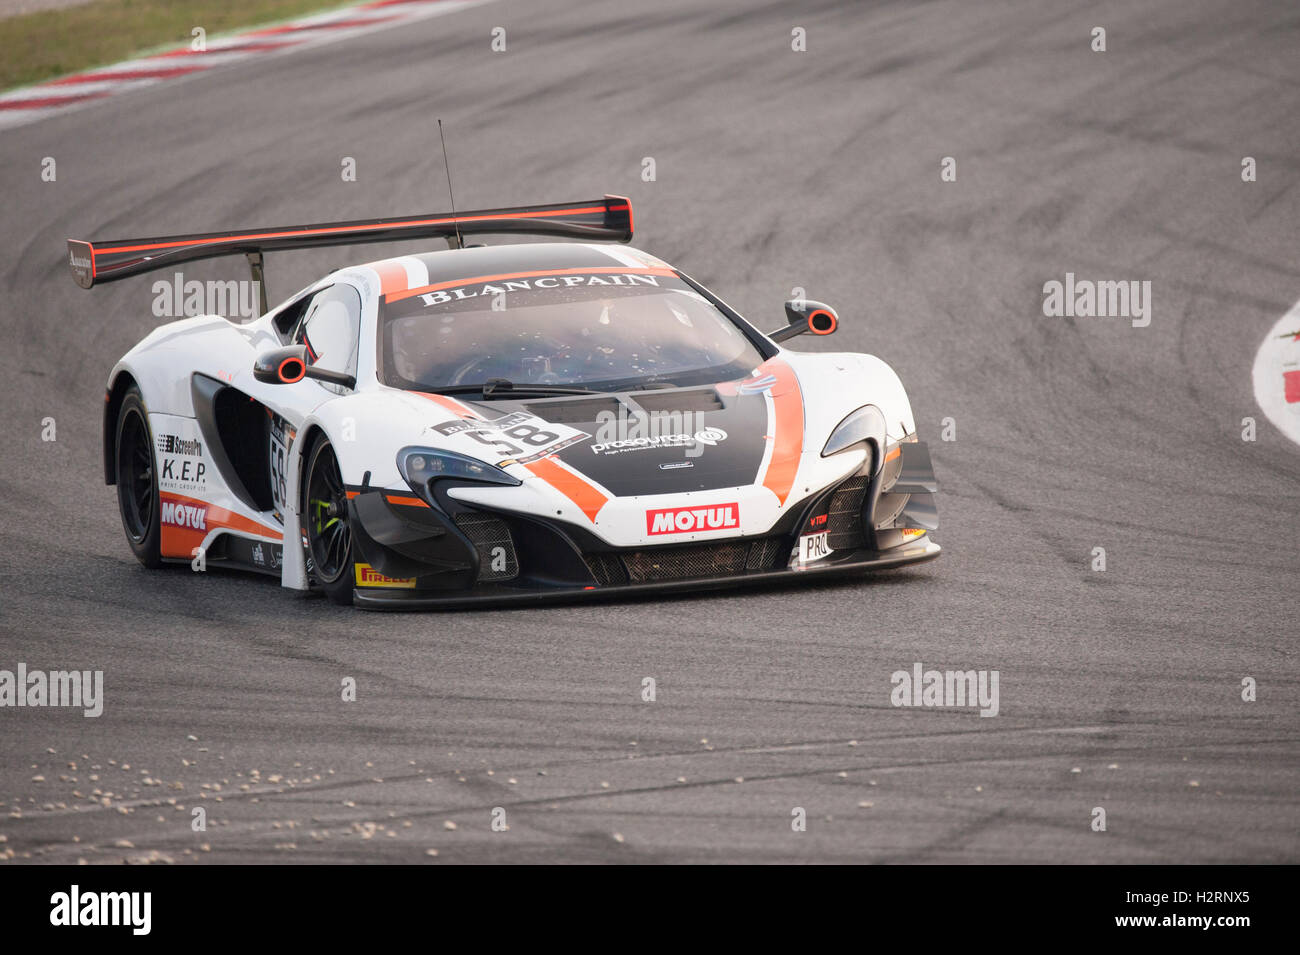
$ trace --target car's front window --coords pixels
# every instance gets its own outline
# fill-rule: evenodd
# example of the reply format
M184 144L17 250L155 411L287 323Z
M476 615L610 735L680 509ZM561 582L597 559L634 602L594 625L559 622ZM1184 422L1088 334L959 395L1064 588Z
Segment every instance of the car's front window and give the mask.
M422 391L479 385L501 378L517 386L560 385L609 390L654 382L687 385L741 377L765 359L741 328L683 279L665 270L628 270L537 273L480 279L402 294L385 302L382 325L383 377L387 385Z

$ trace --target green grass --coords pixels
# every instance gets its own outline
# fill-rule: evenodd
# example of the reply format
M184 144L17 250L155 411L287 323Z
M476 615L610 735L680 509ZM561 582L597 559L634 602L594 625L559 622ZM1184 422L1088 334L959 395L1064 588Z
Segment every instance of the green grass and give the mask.
M95 0L86 5L31 13L0 20L0 90L30 84L91 68L112 64L160 47L189 45L194 27L204 28L208 42L223 32L275 22L343 5L342 0L138 0Z

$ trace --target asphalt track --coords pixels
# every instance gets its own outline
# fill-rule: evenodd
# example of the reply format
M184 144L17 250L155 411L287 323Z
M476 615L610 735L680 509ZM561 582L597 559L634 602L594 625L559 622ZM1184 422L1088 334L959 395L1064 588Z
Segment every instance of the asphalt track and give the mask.
M1285 2L1168 0L1134 3L501 3L124 96L0 135L4 259L0 267L0 400L5 428L0 475L0 668L103 668L106 712L0 709L0 851L20 861L436 861L472 861L1251 862L1300 860L1300 668L1296 659L1300 451L1266 423L1252 400L1250 364L1263 335L1299 296L1300 8ZM536 609L393 616L343 610L245 575L143 570L130 556L99 461L100 402L110 364L155 324L148 278L82 292L65 266L64 239L218 229L441 210L447 205L435 120L443 118L461 208L629 194L642 246L681 266L762 326L777 326L793 286L842 309L836 338L797 347L872 351L900 371L933 452L942 490L939 561L846 584ZM891 706L891 672L928 667L1000 671L1000 714ZM1152 281L1153 320L1045 318L1041 286L1065 275ZM270 257L271 296L283 297L332 266L388 253L374 248ZM188 269L187 278L244 277L234 260ZM490 51L491 27L507 27L508 51ZM1107 27L1108 52L1089 50L1093 26ZM42 157L57 157L58 182L40 181ZM939 181L943 156L958 159L957 182ZM357 158L359 182L341 182L343 156ZM1241 182L1241 157L1256 157L1258 182ZM793 27L807 28L808 52L789 50ZM207 808L207 832L190 830L192 806ZM1258 441L1241 440L1244 416L1259 419ZM357 679L358 702L339 700L344 677ZM492 831L492 808L505 808L509 831ZM1091 830L1093 807L1107 810L1107 832ZM1241 700L1242 678L1257 680L1257 701ZM645 676L657 679L657 701L640 699ZM943 418L955 419L956 441L939 441ZM41 441L43 418L56 419L57 441ZM793 808L806 809L807 831L791 831ZM656 182L641 180L643 157L656 159ZM1091 570L1093 547L1106 548L1106 571Z

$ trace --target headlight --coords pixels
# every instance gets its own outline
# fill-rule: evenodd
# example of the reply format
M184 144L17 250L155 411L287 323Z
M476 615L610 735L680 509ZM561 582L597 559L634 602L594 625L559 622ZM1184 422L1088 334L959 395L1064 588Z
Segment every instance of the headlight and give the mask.
M874 436L878 442L878 446L883 446L886 439L886 424L883 413L873 405L866 405L856 410L843 419L832 432L820 454L825 457L844 451Z
M431 503L435 503L428 486L436 480L449 479L510 486L519 486L522 482L499 468L468 456L449 451L418 447L408 447L398 451L397 464L400 473L409 486Z

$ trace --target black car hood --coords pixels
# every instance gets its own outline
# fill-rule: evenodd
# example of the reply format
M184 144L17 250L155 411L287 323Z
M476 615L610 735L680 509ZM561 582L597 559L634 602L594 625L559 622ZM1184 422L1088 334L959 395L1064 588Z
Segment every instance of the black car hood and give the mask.
M724 385L584 396L521 400L463 401L479 415L490 420L521 411L546 422L560 424L585 434L555 454L563 462L616 497L677 493L743 486L755 483L770 441L769 405L763 392L745 393Z

